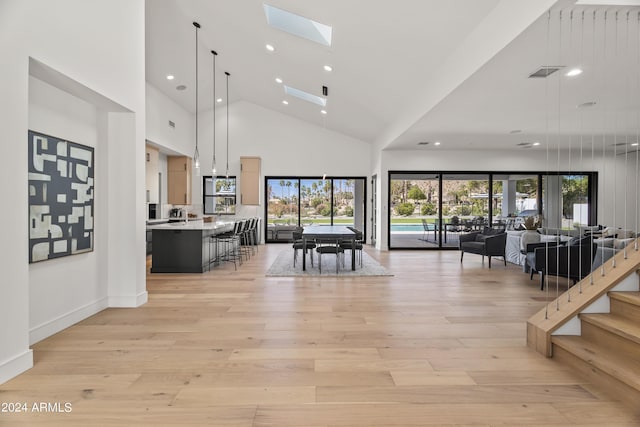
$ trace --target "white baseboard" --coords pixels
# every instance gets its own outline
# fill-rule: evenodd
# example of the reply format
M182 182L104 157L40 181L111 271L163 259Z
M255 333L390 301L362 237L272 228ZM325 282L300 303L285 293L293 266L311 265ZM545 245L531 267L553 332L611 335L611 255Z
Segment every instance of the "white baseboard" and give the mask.
M29 338L30 345L40 341L89 317L107 308L107 298L103 298L96 301L85 305L44 323L30 329Z
M133 296L110 296L108 299L108 307L129 308L133 308L138 307L144 304L148 301L148 294L146 290L137 295Z
M13 358L0 363L0 385L25 371L33 367L33 354L31 349L28 349L27 351Z

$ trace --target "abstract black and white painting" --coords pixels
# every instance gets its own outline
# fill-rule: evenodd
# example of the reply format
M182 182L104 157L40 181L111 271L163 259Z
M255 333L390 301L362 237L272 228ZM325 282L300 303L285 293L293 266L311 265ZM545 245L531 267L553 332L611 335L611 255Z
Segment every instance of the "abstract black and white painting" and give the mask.
M94 226L93 222L94 180L94 149L90 147L29 130L28 137L29 237L29 263L57 258L93 250Z

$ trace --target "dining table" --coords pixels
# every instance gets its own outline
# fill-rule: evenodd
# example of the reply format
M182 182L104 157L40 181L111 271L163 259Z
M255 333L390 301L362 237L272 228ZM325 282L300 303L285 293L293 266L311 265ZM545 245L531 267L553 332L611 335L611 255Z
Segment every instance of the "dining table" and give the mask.
M302 233L303 247L307 247L307 241L319 239L328 239L335 240L337 245L342 240L351 240L353 249L355 246L356 233L346 226L332 225L313 225L311 226L305 226ZM351 250L351 270L355 270L355 250ZM306 251L303 251L302 266L304 272L306 269Z

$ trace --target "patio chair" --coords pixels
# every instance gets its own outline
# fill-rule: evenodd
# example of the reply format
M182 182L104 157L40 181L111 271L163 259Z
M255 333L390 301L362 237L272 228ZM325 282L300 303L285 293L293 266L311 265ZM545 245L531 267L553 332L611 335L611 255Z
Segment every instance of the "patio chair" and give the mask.
M429 241L428 240L425 236L432 231L433 231L434 236L434 240L435 242L437 237L436 230L436 224L427 222L423 217L422 221L423 229L423 235L421 240L425 241Z

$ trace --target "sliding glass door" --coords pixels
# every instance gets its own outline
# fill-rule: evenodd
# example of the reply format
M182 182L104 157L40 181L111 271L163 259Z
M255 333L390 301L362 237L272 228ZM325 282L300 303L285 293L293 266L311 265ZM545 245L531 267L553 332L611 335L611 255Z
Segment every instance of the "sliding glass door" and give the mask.
M441 230L443 237L441 247L458 247L460 233L481 228L490 224L490 218L492 194L489 190L489 174L443 174L442 179L442 202L441 206L442 216L442 225Z
M524 173L494 172L391 172L389 174L388 202L389 206L389 221L388 240L390 249L399 248L405 249L458 248L460 234L489 227L503 226L508 230L518 229L526 216L542 215L544 227L569 229L581 225L592 225L596 223L595 193L597 173L591 172L553 174L537 172Z
M327 177L323 178L305 177L265 177L266 219L266 242L289 242L292 238L292 231L300 226L317 225L341 225L352 226L364 232L365 222L366 179L362 177Z
M390 210L390 241L390 247L418 248L425 247L438 248L440 243L439 233L440 209L440 176L436 174L406 174L398 173L390 176Z

